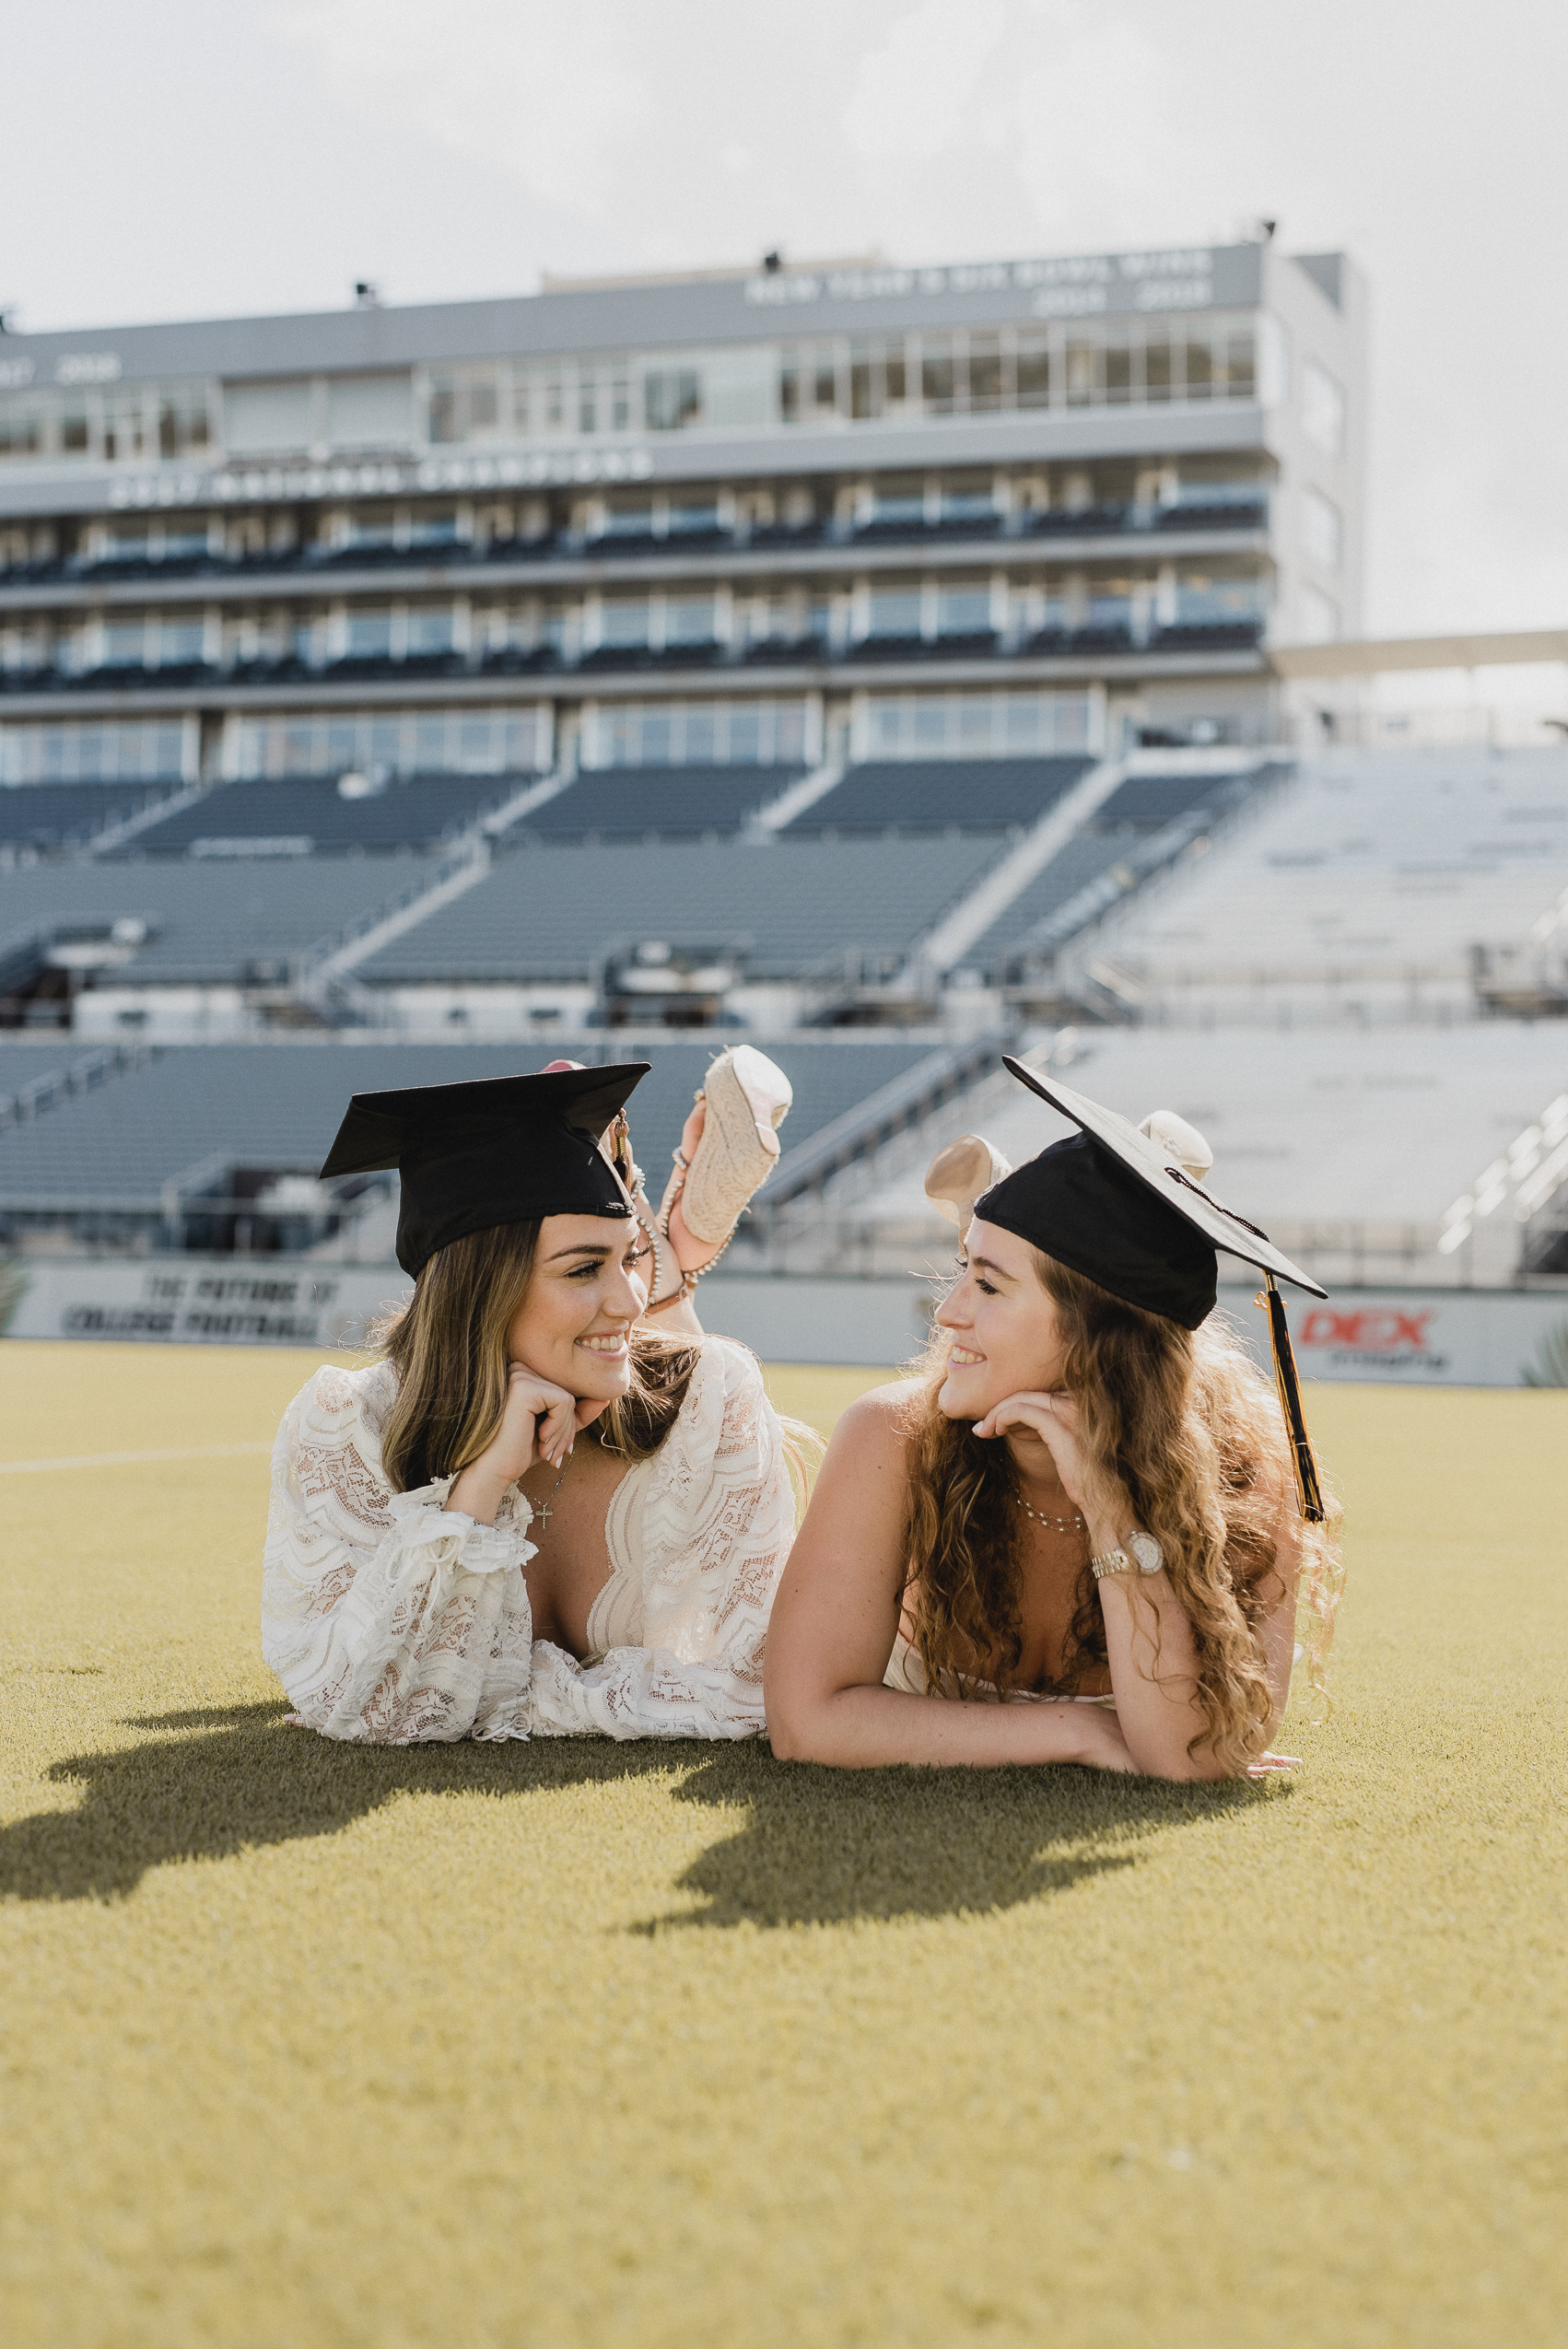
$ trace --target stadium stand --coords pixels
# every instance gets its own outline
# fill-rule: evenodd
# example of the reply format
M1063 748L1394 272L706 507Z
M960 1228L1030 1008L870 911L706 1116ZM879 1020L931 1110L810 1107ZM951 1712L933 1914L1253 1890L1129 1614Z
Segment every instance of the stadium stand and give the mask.
M803 837L831 832L838 834L938 831L980 833L1035 823L1095 763L1088 755L958 760L872 761L850 766L837 785L786 825L784 837Z
M504 857L474 889L366 959L357 974L366 986L451 980L562 979L590 975L607 947L641 939L743 949L749 976L800 978L851 953L895 953L907 948L996 858L994 836L960 839L676 843L592 847L544 846Z
M295 855L340 851L379 852L438 848L453 841L537 778L531 776L511 777L444 775L381 777L347 777L334 780L259 780L221 785L162 821L145 827L111 856L163 857L257 854L272 842L275 852Z
M1472 1016L1477 944L1523 939L1568 883L1568 750L1519 751L1502 757L1481 751L1340 753L1314 761L1293 788L1264 801L1250 823L1215 840L1211 854L1179 864L1154 903L1132 900L1110 917L1095 943L1141 986L1147 1017L1184 1022L1358 1018L1404 1021Z
M123 783L41 784L0 789L0 858L20 851L49 855L89 847L100 835L117 831L126 821L180 795L172 784Z
M158 859L132 862L58 862L0 871L0 969L66 938L85 950L101 939L106 965L143 985L237 985L281 978L306 950L339 934L407 890L411 861L382 858L319 859L302 857L279 861Z
M542 1046L325 1043L177 1046L149 1057L131 1075L64 1096L47 1115L0 1127L0 1228L112 1215L166 1237L175 1198L192 1245L232 1245L234 1233L211 1228L224 1210L263 1219L252 1241L259 1246L278 1236L255 1201L279 1175L313 1174L324 1157L351 1093L500 1077L540 1065ZM794 1088L795 1101L785 1130L786 1154L799 1152L855 1108L931 1057L930 1044L884 1036L873 1039L791 1041L778 1050ZM717 1044L596 1037L558 1041L556 1052L589 1063L643 1058L653 1064L634 1103L634 1141L656 1201L683 1122ZM14 1045L0 1066L0 1085L12 1061L47 1057Z
M780 797L806 770L802 766L753 765L586 770L527 816L518 828L519 835L544 841L657 837L673 839L735 834L755 812Z

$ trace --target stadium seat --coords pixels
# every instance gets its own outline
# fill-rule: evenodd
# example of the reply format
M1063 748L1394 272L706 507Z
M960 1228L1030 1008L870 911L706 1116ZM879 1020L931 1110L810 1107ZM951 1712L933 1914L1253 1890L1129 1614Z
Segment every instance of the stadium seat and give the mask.
M937 831L993 832L1036 822L1094 762L1087 754L1063 756L957 760L872 761L851 766L834 789L806 809L786 828L786 837L803 838L831 831L838 834Z
M511 836L544 840L644 838L688 838L710 834L733 835L756 810L780 797L805 769L798 765L726 765L587 770L524 818Z

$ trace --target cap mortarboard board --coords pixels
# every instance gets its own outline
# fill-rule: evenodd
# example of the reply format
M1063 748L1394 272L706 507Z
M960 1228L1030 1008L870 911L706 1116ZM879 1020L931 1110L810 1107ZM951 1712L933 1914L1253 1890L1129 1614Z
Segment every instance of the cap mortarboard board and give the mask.
M1316 1467L1308 1443L1284 1311L1274 1282L1281 1279L1321 1298L1328 1293L1255 1226L1221 1203L1193 1179L1173 1144L1198 1141L1176 1119L1152 1118L1149 1132L1049 1077L1042 1078L1009 1056L1004 1063L1012 1074L1081 1130L1047 1148L978 1198L974 1211L980 1219L1012 1232L1124 1302L1196 1329L1217 1302L1217 1252L1235 1256L1264 1273L1275 1367L1305 1516L1316 1523L1323 1516Z
M321 1174L322 1179L377 1171L400 1171L403 1187L395 1253L403 1268L415 1276L437 1251L457 1238L497 1226L566 1212L626 1218L632 1211L627 1193L598 1145L650 1063L631 1063L354 1095Z

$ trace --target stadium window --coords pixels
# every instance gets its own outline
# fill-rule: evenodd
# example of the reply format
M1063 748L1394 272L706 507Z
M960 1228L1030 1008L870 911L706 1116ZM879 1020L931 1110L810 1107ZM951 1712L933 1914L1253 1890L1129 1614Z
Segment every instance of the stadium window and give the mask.
M131 391L105 400L103 412L102 451L105 459L120 461L141 458L148 454L143 398L140 392Z
M1186 396L1188 401L1206 400L1211 396L1212 386L1212 346L1206 336L1189 335L1187 340L1185 356L1186 382Z
M801 422L801 378L798 359L793 352L787 351L781 356L778 382L779 412L781 421L787 425Z
M91 439L89 416L84 400L67 400L63 406L59 420L60 448L64 454L86 454L89 450Z
M993 520L996 509L991 485L960 481L943 485L941 492L940 511L942 520L948 523L978 522Z
M649 371L644 377L644 409L647 429L657 431L680 429L700 423L702 407L700 379L694 368L673 368Z
M578 429L580 434L589 435L596 433L599 427L599 388L595 379L591 375L584 373L579 378L578 404Z
M0 397L0 459L30 456L41 452L43 441L43 415L41 407L36 401Z
M838 404L838 385L837 362L831 348L818 350L813 370L813 403L814 411L818 417L836 414Z
M957 378L951 341L948 337L923 337L920 347L921 393L923 405L930 414L945 415L955 413Z
M916 638L921 634L921 594L919 589L873 590L870 595L867 637L871 638Z
M455 544L459 538L458 518L454 508L415 508L408 524L407 543L412 548L429 548ZM390 538L377 543L391 543Z
M617 431L629 430L631 419L631 405L629 380L625 372L618 370L611 377L610 392L611 429Z
M549 433L563 430L565 416L563 383L559 374L552 373L544 378L543 386L542 416L543 428Z
M1307 555L1319 568L1337 572L1340 567L1342 545L1341 516L1339 507L1316 489L1307 485L1303 493L1303 543Z
M408 654L415 657L450 654L455 646L454 610L450 604L411 607L407 616L406 647Z
M885 345L883 359L884 404L890 409L901 408L907 401L907 365L904 343L901 338Z
M1051 362L1047 337L1042 333L1027 333L1019 334L1015 357L1017 405L1022 409L1046 408L1050 404Z
M938 632L943 636L981 634L991 628L990 590L987 583L942 585L938 593Z
M664 640L667 645L692 645L712 643L717 637L715 598L709 593L688 596L667 596L664 604Z
M186 665L201 662L204 659L205 632L205 624L199 620L174 620L164 616L158 626L158 662L159 666Z
M146 626L144 620L138 617L107 622L102 628L101 665L111 667L141 666L146 660Z
M668 535L674 537L711 533L720 527L720 513L717 502L710 498L694 502L677 501L672 503L668 510Z
M685 763L711 765L717 762L720 730L719 714L711 706L689 705L685 711L685 738L682 745Z
M614 649L641 649L648 645L649 638L649 606L647 599L607 598L601 605L600 640L605 647Z
M1144 351L1145 397L1151 403L1164 403L1172 399L1174 387L1173 353L1168 336L1156 329L1147 333Z
M530 380L524 372L519 370L514 374L512 388L512 429L517 436L525 438L529 435L531 415Z
M1093 404L1096 397L1099 351L1096 345L1091 341L1074 338L1067 342L1065 356L1066 403L1071 407Z
M1005 383L1004 360L999 333L971 333L968 343L968 405L971 413L996 413L1003 407Z
M1108 404L1126 404L1131 401L1133 386L1132 351L1129 341L1118 338L1107 342L1104 354L1105 396Z
M1305 363L1302 375L1302 425L1309 438L1325 452L1338 457L1344 451L1345 396L1339 380L1316 361L1309 358Z
M165 390L158 403L158 453L167 460L205 450L209 443L209 417L205 390L195 389L183 391Z
M1255 396L1257 384L1255 339L1249 332L1228 334L1223 343L1224 389L1229 398L1249 400Z
M347 657L355 659L387 659L391 653L391 616L390 610L355 610L347 615L345 631L345 645Z

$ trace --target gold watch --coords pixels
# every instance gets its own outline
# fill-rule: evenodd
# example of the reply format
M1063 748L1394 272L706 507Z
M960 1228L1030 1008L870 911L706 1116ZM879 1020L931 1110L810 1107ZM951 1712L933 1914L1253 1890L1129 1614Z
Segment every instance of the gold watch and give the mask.
M1129 1573L1151 1576L1160 1572L1164 1562L1162 1548L1157 1539L1147 1532L1134 1531L1128 1536L1123 1545L1090 1560L1091 1570L1096 1581Z

